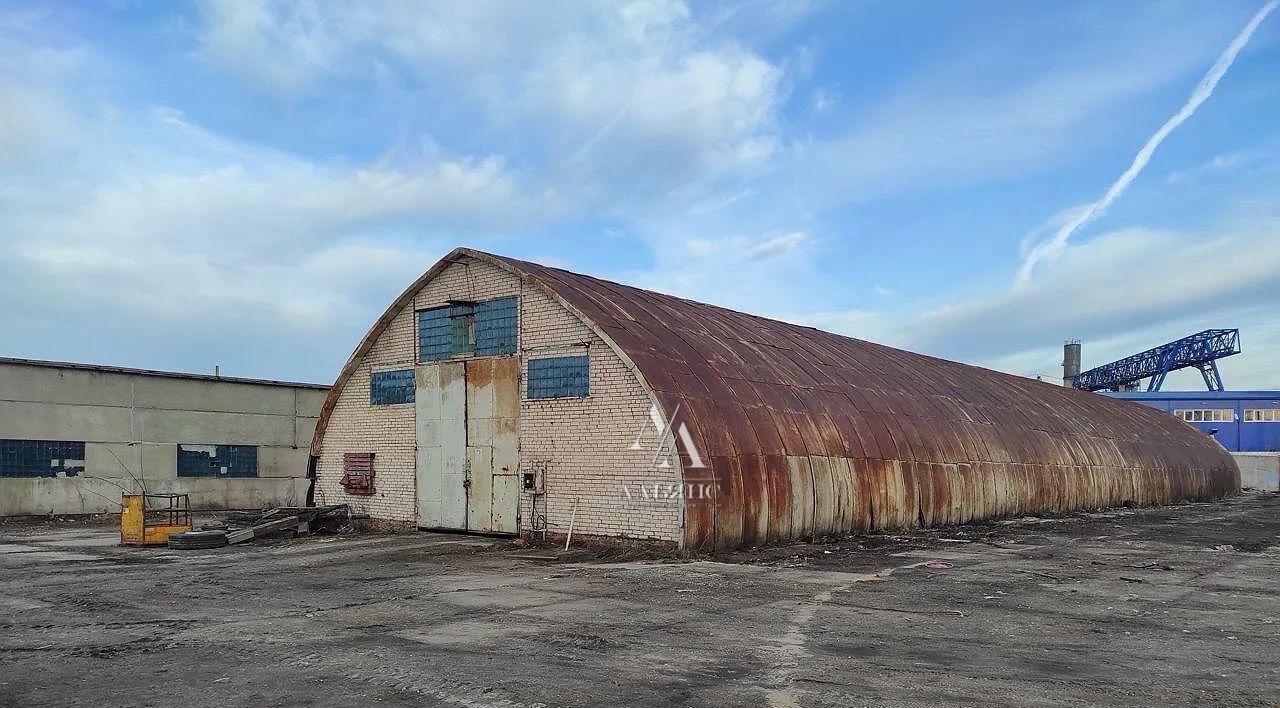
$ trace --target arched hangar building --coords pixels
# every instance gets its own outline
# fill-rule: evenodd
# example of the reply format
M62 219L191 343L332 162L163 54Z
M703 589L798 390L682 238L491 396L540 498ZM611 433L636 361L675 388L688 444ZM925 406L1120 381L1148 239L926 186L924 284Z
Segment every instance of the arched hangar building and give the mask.
M1239 490L1239 472L1227 452L1195 429L1151 408L716 307L523 261L460 248L450 253L409 287L370 329L340 373L322 408L312 449L318 503L349 502L378 519L413 527L514 534L540 531L664 542L685 548L721 548L885 528L934 525L1031 513L1221 497Z

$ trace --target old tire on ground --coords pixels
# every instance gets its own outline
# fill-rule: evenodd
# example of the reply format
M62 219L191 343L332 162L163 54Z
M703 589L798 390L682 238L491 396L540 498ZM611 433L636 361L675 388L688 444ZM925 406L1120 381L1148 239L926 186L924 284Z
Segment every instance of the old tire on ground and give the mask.
M170 549L186 550L209 549L222 547L228 544L226 532L221 530L200 530L171 534L168 538L167 544Z

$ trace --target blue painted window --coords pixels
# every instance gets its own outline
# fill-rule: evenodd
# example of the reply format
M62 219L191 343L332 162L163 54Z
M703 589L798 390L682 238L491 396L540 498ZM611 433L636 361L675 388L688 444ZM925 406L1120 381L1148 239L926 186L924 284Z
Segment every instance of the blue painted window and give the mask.
M516 353L517 313L517 298L511 297L482 302L477 305L475 313L474 351L478 355L495 355Z
M245 478L258 476L258 447L250 445L178 445L177 456L177 477L232 477Z
M571 356L550 358L532 359L528 362L527 393L529 399L539 399L563 397L581 397L589 395L589 360L587 356Z
M419 361L426 361L446 359L452 355L452 323L449 316L451 307L443 307L418 312L419 328Z
M85 451L85 442L79 441L19 440L5 439L0 441L0 478L27 477L72 477L77 476L84 471Z
M371 405L386 405L412 403L415 399L415 384L414 373L412 369L391 371L377 372L371 373L370 388Z
M512 297L471 304L460 304L418 311L419 339L419 361L443 360L459 354L472 354L486 356L516 353L517 299Z

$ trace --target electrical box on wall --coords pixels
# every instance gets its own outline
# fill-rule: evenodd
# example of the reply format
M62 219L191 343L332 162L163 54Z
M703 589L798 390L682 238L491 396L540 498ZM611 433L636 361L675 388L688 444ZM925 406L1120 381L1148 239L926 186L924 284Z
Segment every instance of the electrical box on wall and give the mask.
M547 465L547 461L534 461L526 468L521 471L521 485L522 491L530 493L540 494L544 492L545 473Z

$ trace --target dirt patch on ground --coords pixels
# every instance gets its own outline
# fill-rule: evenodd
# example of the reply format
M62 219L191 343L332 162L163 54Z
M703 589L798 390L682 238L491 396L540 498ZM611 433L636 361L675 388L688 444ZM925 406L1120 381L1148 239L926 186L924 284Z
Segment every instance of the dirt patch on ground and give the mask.
M300 539L190 552L119 548L110 525L0 524L0 706L470 706L883 706L1274 705L1280 694L1280 495L1258 493L1216 503L1025 519L744 551L719 558L679 562L581 556L549 559L504 540L425 533Z

